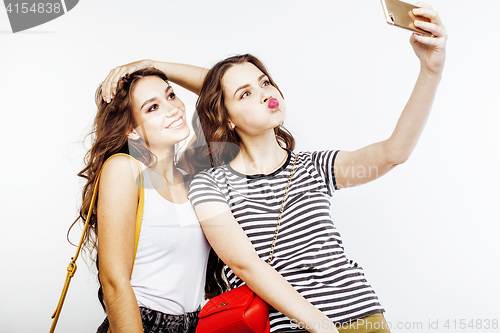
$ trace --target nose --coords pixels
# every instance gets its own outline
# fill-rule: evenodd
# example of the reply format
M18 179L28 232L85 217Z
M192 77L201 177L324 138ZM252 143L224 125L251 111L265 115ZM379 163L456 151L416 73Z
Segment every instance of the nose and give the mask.
M270 98L271 100L272 96L268 95L270 96L264 97L264 98L262 102L263 103L265 103L269 101Z
M168 105L171 103L168 103L166 108L165 115L168 119L169 118L179 115L178 114L183 111L178 107L173 105Z

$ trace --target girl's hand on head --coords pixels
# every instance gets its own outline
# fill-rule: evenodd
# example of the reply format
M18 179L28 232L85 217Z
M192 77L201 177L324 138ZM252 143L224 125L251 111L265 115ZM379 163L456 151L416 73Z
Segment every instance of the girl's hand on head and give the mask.
M154 61L147 59L125 64L127 65L119 66L110 71L110 72L106 78L102 83L101 87L103 100L109 103L115 94L119 79L127 74L129 74L137 70L142 69L149 67L153 67Z
M427 37L414 33L410 38L410 42L415 52L421 63L422 69L426 70L429 74L440 74L444 68L445 58L445 50L447 37L446 30L438 14L430 5L423 3L417 3L418 8L413 9L413 14L416 16L421 16L430 19L431 23L418 20L414 21L414 25L418 28L432 33L433 37Z

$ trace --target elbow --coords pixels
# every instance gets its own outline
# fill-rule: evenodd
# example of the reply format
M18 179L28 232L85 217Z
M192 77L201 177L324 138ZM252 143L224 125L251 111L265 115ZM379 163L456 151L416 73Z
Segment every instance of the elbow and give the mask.
M384 154L386 157L386 164L393 166L396 166L405 163L409 158L411 154L411 150L403 147L393 146L390 142L386 142L386 144L384 147Z
M116 296L121 294L123 290L127 288L131 288L130 280L127 278L121 278L118 276L109 276L105 274L100 274L99 278L102 288L103 295L105 300L109 301L115 298Z
M409 158L410 154L397 154L393 156L392 155L389 161L390 165L395 166L405 163Z
M233 264L228 264L228 265L234 273L237 276L245 282L245 278L249 276L251 271L252 271L252 265L248 263L247 264L241 263L231 263Z
M228 265L234 273L234 274L247 283L254 276L258 275L259 267L261 264L268 265L264 261L257 256L253 258L249 258L245 260L240 260L228 263Z

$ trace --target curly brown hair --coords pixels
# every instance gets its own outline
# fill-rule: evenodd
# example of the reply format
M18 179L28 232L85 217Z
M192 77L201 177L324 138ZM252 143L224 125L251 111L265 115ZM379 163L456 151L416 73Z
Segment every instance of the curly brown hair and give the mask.
M128 139L128 135L136 126L133 115L132 104L132 93L134 88L141 79L148 76L156 76L168 83L167 76L162 72L153 68L147 68L133 72L123 77L119 80L115 96L109 104L103 100L101 86L96 89L95 100L97 107L97 112L91 132L87 135L91 136L91 146L84 158L85 167L77 174L86 180L82 193L82 203L79 210L79 216L73 223L68 231L68 235L73 226L80 220L85 224L90 206L95 182L104 163L109 157L117 153L127 153L146 165L156 162L156 156L148 150L147 145L143 140L133 141ZM96 210L98 204L94 204L83 242L82 248L96 264L98 272L99 287L98 296L102 306L105 310L102 289L99 277L99 266L97 248L97 231L98 227Z

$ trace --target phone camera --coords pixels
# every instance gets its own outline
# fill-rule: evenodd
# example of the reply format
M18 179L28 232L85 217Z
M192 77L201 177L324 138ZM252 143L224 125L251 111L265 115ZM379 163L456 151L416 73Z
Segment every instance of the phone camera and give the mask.
M393 24L395 23L395 18L393 13L391 12L393 11L388 11L389 16Z

